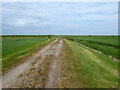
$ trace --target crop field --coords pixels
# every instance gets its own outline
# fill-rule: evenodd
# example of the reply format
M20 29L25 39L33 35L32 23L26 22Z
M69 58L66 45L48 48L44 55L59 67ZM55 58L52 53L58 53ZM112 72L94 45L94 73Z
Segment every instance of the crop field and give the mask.
M47 38L49 37L47 36L39 36L41 37L37 36L39 37L35 36L3 36L2 41L2 68L3 72L8 69L15 65L16 64L20 63L25 56L29 54L38 49L46 44L52 40Z
M69 36L69 39L73 40L77 42L85 45L86 46L94 49L100 51L106 55L113 57L117 59L120 59L119 55L118 54L118 50L120 47L118 43L118 36Z
M96 42L103 44L110 45L111 46L118 47L118 36L70 36L71 38L79 40L91 41Z

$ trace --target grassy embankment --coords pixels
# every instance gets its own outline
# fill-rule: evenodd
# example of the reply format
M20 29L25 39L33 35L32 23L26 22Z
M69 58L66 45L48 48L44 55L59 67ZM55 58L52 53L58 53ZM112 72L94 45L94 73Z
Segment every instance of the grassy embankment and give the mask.
M34 54L35 52L36 51L40 49L47 44L54 40L54 38L52 38L48 39L48 36L36 36L38 37L34 36L3 36L2 41L2 67L3 73L8 70L12 67L16 65L25 60L25 58L26 58Z
M115 58L120 60L120 58L118 54L118 50L120 47L120 45L118 43L118 36L70 36L66 37L73 41L75 41L79 43L84 44L86 46L94 49L100 51L106 55L111 56Z
M66 87L75 88L73 87L80 88L117 88L118 86L118 63L112 60L105 55L104 54L100 54L90 49L85 47L78 44L73 41L65 40L66 44L66 48L67 47L64 51L65 51L64 56L65 57L64 60L62 72L63 72L63 83L62 87Z

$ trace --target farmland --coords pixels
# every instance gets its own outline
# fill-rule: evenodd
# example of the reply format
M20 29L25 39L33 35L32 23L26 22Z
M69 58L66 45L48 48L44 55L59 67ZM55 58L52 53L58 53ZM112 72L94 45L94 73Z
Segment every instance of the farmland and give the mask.
M82 44L86 46L94 49L100 51L106 55L113 57L117 59L120 59L119 55L118 54L118 50L120 46L119 47L118 40L118 36L69 36L65 38L68 38L77 42L78 43Z
M37 36L39 37L34 36L36 37L32 36L33 37L29 36L3 36L2 41L2 66L3 72L6 70L19 63L24 60L22 59L25 58L28 54L32 53L31 54L38 49L39 49L45 45L46 44L52 41L52 39L49 39L49 41L47 36L41 37Z
M100 43L112 46L117 47L118 47L118 36L70 36L71 38L80 40L91 41Z
M2 68L3 72L8 72L3 77L3 86L6 87L14 87L18 88L22 87L33 88L45 88L43 87L50 88L48 87L54 88L59 87L66 88L118 88L118 64L119 59L118 52L119 47L118 42L118 37L116 36L3 36L2 41L2 63L3 61ZM117 58L118 61L113 60ZM8 69L13 68L12 71ZM9 84L12 83L15 82L15 84ZM110 56L112 57L114 58L110 58ZM14 78L13 82L12 78ZM57 81L58 83L55 82Z

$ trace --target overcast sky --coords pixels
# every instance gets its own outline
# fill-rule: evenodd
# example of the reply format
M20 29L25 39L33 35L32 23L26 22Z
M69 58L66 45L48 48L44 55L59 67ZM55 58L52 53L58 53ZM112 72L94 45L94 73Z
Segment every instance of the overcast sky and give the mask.
M95 35L117 35L118 33L118 3L116 2L35 2L37 3L31 2L4 2L2 7L3 11L2 13L3 17L2 16L3 21L2 24L3 28L2 30L3 34L46 34L50 34L65 35L63 34L70 35L68 34L77 35L90 35L88 34Z

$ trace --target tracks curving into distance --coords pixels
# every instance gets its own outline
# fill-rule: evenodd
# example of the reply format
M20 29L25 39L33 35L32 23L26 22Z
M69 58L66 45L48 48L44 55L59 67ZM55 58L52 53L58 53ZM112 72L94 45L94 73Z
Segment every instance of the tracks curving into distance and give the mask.
M38 51L35 55L31 57L23 63L13 68L8 72L3 75L2 78L2 88L44 88L42 87L49 88L55 88L57 85L58 80L59 82L59 74L60 76L59 68L60 64L58 59L57 61L57 58L61 52L62 44L63 46L63 41L61 39L57 38L57 39L48 45L43 48L42 50Z

